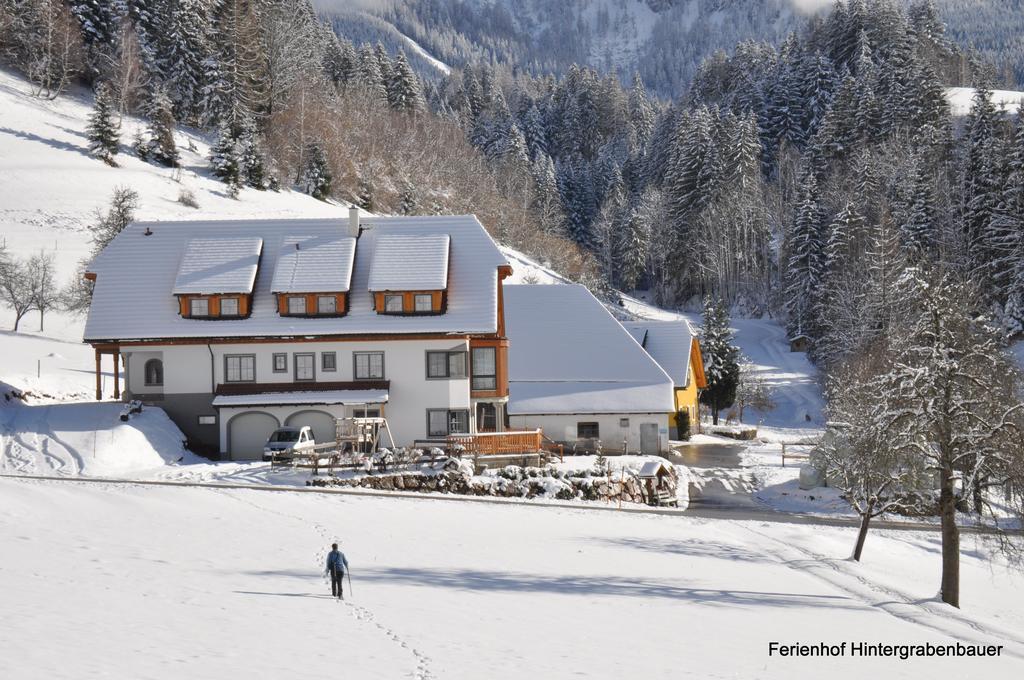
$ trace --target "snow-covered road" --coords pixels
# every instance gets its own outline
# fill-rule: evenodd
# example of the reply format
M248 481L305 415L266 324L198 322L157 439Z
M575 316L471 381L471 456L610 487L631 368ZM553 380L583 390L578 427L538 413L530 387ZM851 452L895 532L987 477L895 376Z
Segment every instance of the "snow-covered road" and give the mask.
M934 537L923 534L873 532L862 565L846 562L854 530L636 515L578 510L328 495L2 479L0 483L0 583L4 583L0 678L208 678L257 674L262 677L319 678L337 674L358 678L780 677L1012 677L1024 671L1024 578L988 564L970 544L964 558L964 612L933 602L938 565ZM1006 645L1005 656L992 660L781 659L767 655L768 642L947 642L952 639ZM329 541L338 536L352 563L354 592L346 604L331 602L319 571Z

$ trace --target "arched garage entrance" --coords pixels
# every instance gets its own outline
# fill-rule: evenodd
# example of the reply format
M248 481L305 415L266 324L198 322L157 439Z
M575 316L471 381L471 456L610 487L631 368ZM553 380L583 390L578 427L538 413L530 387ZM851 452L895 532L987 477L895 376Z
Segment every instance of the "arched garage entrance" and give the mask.
M286 420L286 425L293 427L308 426L312 428L313 434L317 443L325 443L335 441L336 433L335 417L327 412L315 410L305 410L289 415Z
M272 432L279 426L277 419L270 414L252 411L239 414L233 417L228 424L230 455L231 460L256 460L261 459L264 445Z

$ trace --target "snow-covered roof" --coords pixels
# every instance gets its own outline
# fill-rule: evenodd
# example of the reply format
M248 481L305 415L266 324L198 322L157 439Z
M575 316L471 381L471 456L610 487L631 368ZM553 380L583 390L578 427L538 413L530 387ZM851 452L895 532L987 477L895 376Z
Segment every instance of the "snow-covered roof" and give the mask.
M286 238L298 234L313 238L331 238L347 234L348 219L255 220L133 223L120 233L88 269L98 276L84 335L85 341L223 337L278 337L365 334L447 333L496 333L498 268L508 265L493 240L473 215L459 216L363 217L363 230L356 246L349 295L349 308L346 316L326 318L280 317L271 289L278 263L276 257L264 257L255 283L251 314L248 318L203 320L182 318L172 293L180 257L190 241L215 233L220 238L262 238L267 255L280 252ZM445 314L419 316L383 315L375 313L368 287L371 261L380 244L390 235L444 237L449 240L447 302Z
M440 290L447 288L450 240L448 234L415 235L390 234L379 238L377 247L371 260L368 287L370 292L391 291Z
M332 390L328 391L314 391L270 392L246 395L220 395L214 398L212 404L216 407L261 406L264 405L311 405L346 404L350 405L387 403L389 396L388 390Z
M271 288L271 293L295 293L348 292L350 285L357 239L350 236L322 234L318 236L286 236L279 250Z
M677 320L647 320L632 322L623 322L623 326L672 379L677 387L683 387L687 385L692 342L695 335L689 323L684 319Z
M644 462L637 475L641 478L650 478L657 477L663 470L667 473L671 473L671 468L668 467L663 460L649 460Z
M263 244L262 238L255 236L241 236L230 238L195 238L188 241L184 248L171 292L176 295L183 294L251 293L256 276Z
M504 302L507 334L509 338L509 413L529 415L582 413L667 413L673 410L672 380L594 296L582 285L508 285L504 287Z

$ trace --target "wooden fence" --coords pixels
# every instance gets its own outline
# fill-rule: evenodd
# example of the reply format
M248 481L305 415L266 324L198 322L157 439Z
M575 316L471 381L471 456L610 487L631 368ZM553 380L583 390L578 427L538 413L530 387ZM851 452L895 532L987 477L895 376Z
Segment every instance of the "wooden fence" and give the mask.
M542 430L538 430L489 433L480 433L473 435L450 435L447 439L447 447L450 452L461 445L467 454L480 455L512 454L519 453L538 452L542 450Z

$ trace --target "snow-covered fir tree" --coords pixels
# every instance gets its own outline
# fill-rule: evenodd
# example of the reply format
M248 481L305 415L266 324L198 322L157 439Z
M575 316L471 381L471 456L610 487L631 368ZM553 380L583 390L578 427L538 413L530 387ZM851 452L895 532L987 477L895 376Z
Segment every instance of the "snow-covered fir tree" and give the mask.
M319 200L325 200L329 197L333 180L333 176L327 156L321 144L313 142L305 147L303 163L296 181L296 185L299 190Z
M93 110L90 114L86 131L90 152L95 155L109 165L116 166L114 158L118 151L120 135L120 124L116 119L110 94L109 87L106 83L99 83L96 88Z
M734 333L730 326L730 319L727 304L722 300L714 300L709 297L704 300L703 314L699 337L707 384L706 388L700 393L700 401L710 408L714 424L718 425L720 411L730 407L734 402L739 379L740 350L734 343Z

